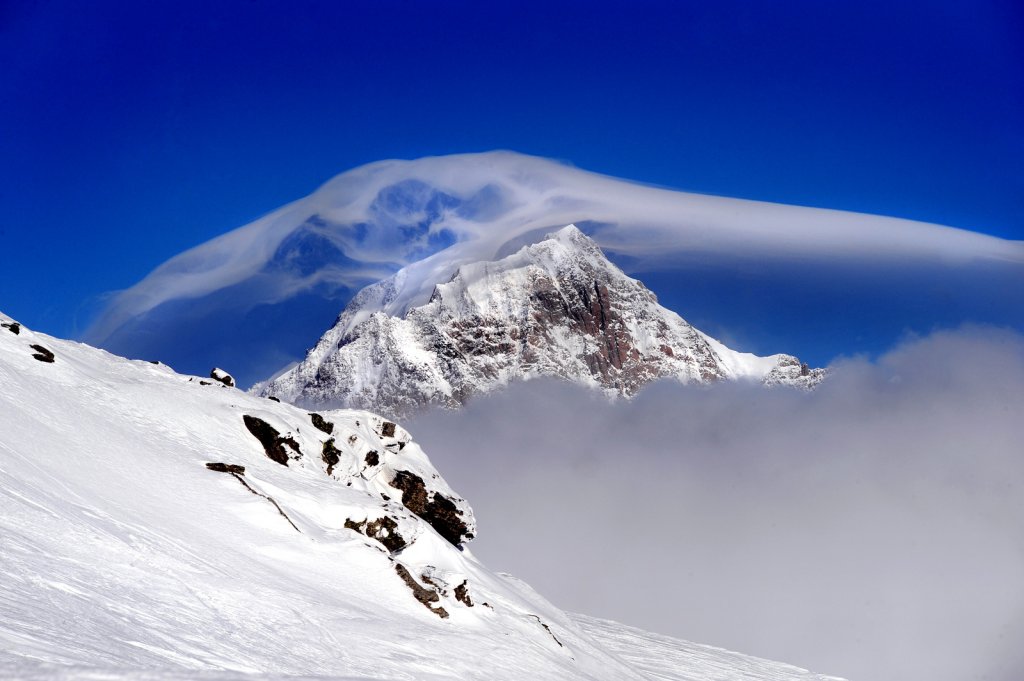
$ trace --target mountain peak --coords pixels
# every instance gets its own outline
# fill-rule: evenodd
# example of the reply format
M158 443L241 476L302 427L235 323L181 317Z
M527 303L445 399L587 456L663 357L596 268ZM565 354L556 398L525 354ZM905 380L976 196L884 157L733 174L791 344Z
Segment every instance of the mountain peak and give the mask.
M395 304L407 282L404 270L360 292L301 363L271 380L254 386L254 391L304 405L362 407L401 417L429 405L457 408L476 395L488 393L512 382L546 376L593 387L611 396L631 396L651 381L670 377L685 383L709 383L727 379L810 387L821 381L824 370L810 369L788 354L762 357L736 352L691 326L677 314L659 305L655 296L642 283L625 275L582 230L571 224L499 260L462 264L443 282L435 283L426 303L397 310Z
M596 244L583 232L574 224L570 224L544 236L544 241L556 240L567 245L587 246L591 245L595 248L597 248Z

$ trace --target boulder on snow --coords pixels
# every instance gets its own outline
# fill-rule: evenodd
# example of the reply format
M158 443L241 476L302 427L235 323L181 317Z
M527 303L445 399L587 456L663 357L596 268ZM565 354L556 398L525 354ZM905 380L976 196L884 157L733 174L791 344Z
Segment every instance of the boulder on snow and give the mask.
M235 387L235 380L228 372L216 367L210 370L210 378L218 381L228 387Z
M1 322L0 326L7 329L16 335L19 335L21 327L18 322Z

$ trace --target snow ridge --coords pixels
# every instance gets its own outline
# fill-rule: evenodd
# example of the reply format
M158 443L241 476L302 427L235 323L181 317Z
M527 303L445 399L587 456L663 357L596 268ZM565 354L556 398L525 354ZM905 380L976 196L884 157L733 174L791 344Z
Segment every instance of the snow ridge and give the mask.
M0 314L0 645L0 679L170 679L377 678L613 681L712 678L821 681L821 677L779 664L724 652L692 654L682 641L664 671L655 672L649 652L640 666L628 661L646 647L641 633L601 621L600 626L565 615L516 578L487 570L465 546L476 530L471 507L447 485L406 430L396 423L366 411L312 412L247 394L218 381L177 374L161 363L123 359L92 347L39 334Z
M404 417L428 405L457 408L475 395L485 394L515 381L547 376L579 383L615 396L631 396L649 382L667 377L686 383L709 383L722 380L746 380L811 388L823 379L824 369L810 369L790 355L759 356L736 352L691 326L677 314L659 305L656 296L609 261L597 245L572 224L502 259L460 265L447 282L435 284L426 304L404 308L406 271L361 290L300 364L252 389L257 395L273 395L295 404L361 407Z

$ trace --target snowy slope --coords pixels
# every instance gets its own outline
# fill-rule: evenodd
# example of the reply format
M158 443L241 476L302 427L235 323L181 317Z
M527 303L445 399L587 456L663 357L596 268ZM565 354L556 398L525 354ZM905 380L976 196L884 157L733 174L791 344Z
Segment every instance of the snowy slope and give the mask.
M578 627L598 643L601 648L626 663L648 678L667 681L733 681L740 679L767 681L825 681L829 679L839 681L837 677L821 676L793 666L776 663L767 664L763 660L711 646L697 644L648 632L612 621L576 614L570 616Z
M300 364L252 390L261 395L274 395L296 404L363 407L402 417L427 404L455 408L474 395L488 393L511 382L543 376L556 377L603 390L612 395L634 395L644 384L663 378L706 383L721 380L747 380L810 387L825 376L822 369L811 370L789 355L758 356L736 352L692 327L677 314L659 305L655 295L608 260L597 245L572 224L502 259L460 265L447 280L434 283L429 300L423 305L408 307L410 285L417 289L424 285L419 276L410 281L405 270L360 292Z
M679 641L667 675L632 659L644 634L616 625L568 617L515 578L488 571L463 546L475 530L471 507L451 490L403 428L366 412L336 411L313 415L292 406L253 396L212 381L177 374L164 365L126 360L93 348L40 335L0 316L0 602L0 678L150 679L307 677L425 679L601 679L704 678L706 669L727 669L724 679L823 679L786 666L722 652L688 653L694 649ZM658 638L661 650L677 645Z

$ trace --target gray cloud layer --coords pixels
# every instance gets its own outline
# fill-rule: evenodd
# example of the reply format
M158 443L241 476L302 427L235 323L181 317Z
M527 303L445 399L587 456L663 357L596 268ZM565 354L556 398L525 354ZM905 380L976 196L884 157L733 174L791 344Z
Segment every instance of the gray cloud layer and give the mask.
M474 551L492 567L520 575L560 606L864 681L1024 679L1024 410L1024 337L1006 330L972 327L909 340L875 362L853 358L837 365L832 379L814 394L732 385L703 389L664 384L651 387L632 402L612 405L568 385L534 382L474 403L460 413L428 413L409 425L441 471L473 503L482 528Z

